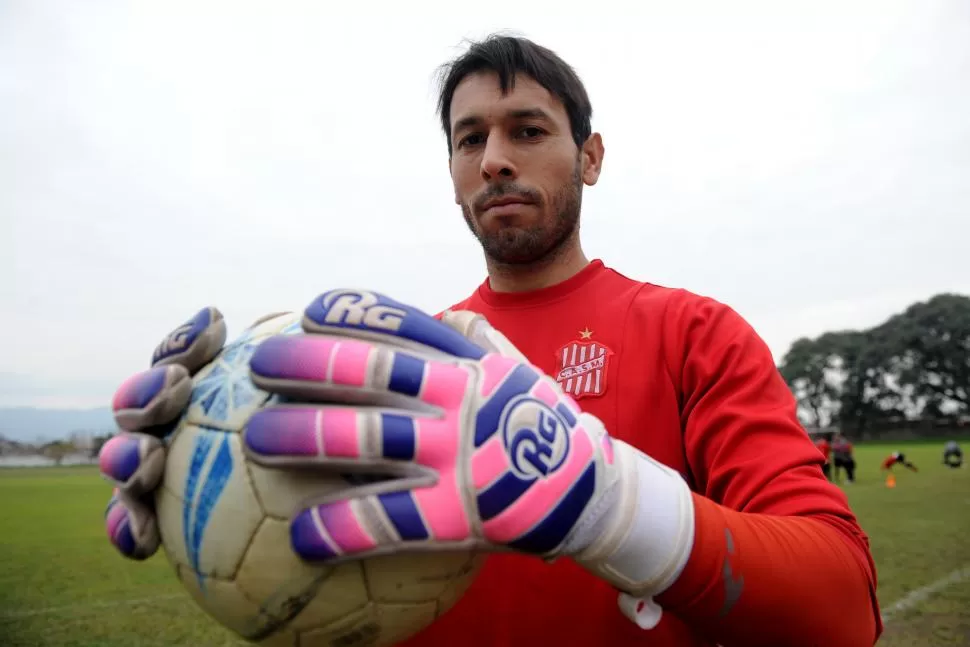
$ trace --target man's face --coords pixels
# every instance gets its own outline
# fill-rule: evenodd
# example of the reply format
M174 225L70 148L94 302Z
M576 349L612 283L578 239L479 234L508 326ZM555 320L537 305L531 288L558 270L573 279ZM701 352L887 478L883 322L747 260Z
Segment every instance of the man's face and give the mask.
M451 138L453 150L450 166L457 203L461 206L465 219L489 258L504 264L528 264L542 259L558 249L576 230L579 218L583 183L593 185L598 177L603 147L599 135L593 135L581 150L572 139L569 119L562 104L543 87L527 76L518 74L514 89L503 97L496 73L484 72L467 76L457 87L451 103Z

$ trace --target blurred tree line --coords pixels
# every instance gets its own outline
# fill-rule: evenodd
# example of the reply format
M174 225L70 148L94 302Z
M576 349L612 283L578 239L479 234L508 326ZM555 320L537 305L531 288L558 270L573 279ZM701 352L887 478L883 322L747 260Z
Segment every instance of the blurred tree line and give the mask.
M919 302L871 329L828 332L814 339L802 338L795 341L778 368L798 400L803 424L822 428L836 426L851 433L858 433L889 422L933 419L956 423L970 416L970 297L954 294L940 294L924 302Z

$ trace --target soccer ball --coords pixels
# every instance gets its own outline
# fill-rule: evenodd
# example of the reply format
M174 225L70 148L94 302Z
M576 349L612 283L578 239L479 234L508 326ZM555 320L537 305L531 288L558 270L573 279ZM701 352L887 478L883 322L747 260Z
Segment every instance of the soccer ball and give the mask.
M308 496L347 486L347 480L310 471L266 469L246 460L239 433L252 413L275 400L273 396L256 388L249 379L249 360L256 347L271 335L300 333L299 315L285 313L262 320L224 348L218 357L194 377L190 406L169 438L163 485L155 496L163 548L179 579L198 604L217 621L251 642L275 646L312 647L337 645L344 647L393 645L420 631L455 603L471 583L484 558L473 551L385 556L333 566L307 565L291 549L288 520Z

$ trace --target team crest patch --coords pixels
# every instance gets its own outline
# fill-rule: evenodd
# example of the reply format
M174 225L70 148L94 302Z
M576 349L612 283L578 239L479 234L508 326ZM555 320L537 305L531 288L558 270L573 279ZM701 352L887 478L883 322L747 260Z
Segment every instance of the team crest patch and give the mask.
M610 348L601 343L592 340L592 332L588 328L580 332L581 340L575 340L563 346L557 353L557 367L556 380L564 392L569 394L575 399L600 396L605 392L610 358L614 353Z

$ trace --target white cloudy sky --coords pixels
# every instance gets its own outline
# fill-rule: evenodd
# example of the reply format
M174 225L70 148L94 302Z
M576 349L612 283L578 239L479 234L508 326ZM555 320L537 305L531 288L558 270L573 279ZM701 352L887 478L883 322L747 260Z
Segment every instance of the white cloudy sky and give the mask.
M481 256L452 200L444 143L434 116L434 68L458 52L462 39L510 28L554 48L578 69L593 97L595 129L603 133L607 152L601 183L586 193L583 218L586 252L639 279L689 288L727 302L754 323L779 359L794 338L836 328L871 326L915 300L946 290L970 293L970 3L923 0L856 2L648 2L637 9L616 2L376 3L197 1L0 0L0 344L0 405L86 406L106 403L119 379L145 366L152 346L172 327L209 302L222 307L235 332L265 311L301 307L319 292L332 287L370 287L435 311L465 297L484 277Z

